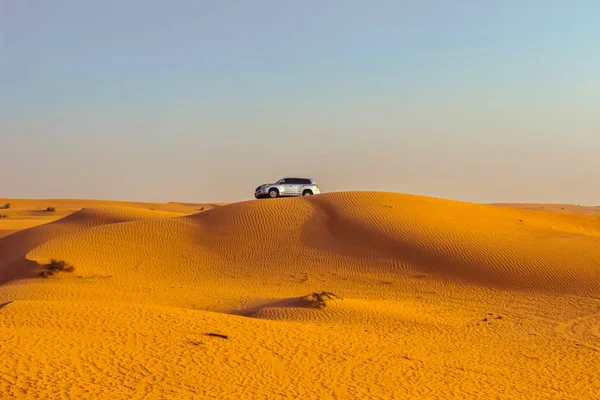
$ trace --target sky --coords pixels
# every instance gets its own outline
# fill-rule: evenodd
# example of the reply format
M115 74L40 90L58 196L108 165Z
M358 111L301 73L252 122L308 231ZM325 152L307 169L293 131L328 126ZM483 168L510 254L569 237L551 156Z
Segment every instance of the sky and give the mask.
M64 0L0 0L0 198L88 198L145 201L227 202L250 199L256 186L287 176L313 177L324 191L371 190L401 192L477 202L553 202L600 206L600 2L596 1L355 0L251 1L152 0L94 1Z

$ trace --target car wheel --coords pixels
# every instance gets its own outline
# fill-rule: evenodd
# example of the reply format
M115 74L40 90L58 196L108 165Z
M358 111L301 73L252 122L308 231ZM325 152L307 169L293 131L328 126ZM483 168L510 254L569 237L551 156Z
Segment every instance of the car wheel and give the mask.
M269 193L269 197L272 198L277 198L279 195L279 193L277 189L270 189L268 193Z
M302 194L302 196L308 196L313 195L312 191L309 190L305 190Z

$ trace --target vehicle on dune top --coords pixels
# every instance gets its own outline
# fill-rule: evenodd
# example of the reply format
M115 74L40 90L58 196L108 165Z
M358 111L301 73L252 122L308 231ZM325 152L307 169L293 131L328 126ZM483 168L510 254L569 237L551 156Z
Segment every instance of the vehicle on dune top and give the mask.
M308 178L283 178L274 183L260 185L255 190L255 199L265 198L289 197L306 196L320 194L319 186L314 179Z

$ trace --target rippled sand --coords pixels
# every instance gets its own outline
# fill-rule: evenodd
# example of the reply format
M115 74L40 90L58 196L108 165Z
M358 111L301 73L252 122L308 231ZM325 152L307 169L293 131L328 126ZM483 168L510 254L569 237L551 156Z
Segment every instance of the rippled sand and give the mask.
M482 205L398 194L362 192L325 194L308 198L265 200L229 204L161 204L68 200L0 200L12 204L0 221L0 392L0 398L104 398L108 399L195 398L267 399L404 398L526 398L597 399L600 388L600 218L591 208L550 205ZM74 265L74 272L54 271L53 277L40 277L52 258ZM56 208L55 212L44 211L48 205Z

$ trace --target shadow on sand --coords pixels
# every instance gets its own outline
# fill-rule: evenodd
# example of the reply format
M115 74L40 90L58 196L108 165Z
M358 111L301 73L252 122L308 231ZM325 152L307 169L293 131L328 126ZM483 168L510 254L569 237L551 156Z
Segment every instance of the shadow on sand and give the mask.
M23 256L16 259L3 261L0 261L0 285L3 285L15 280L35 278L39 276L39 267L38 263L26 259Z

